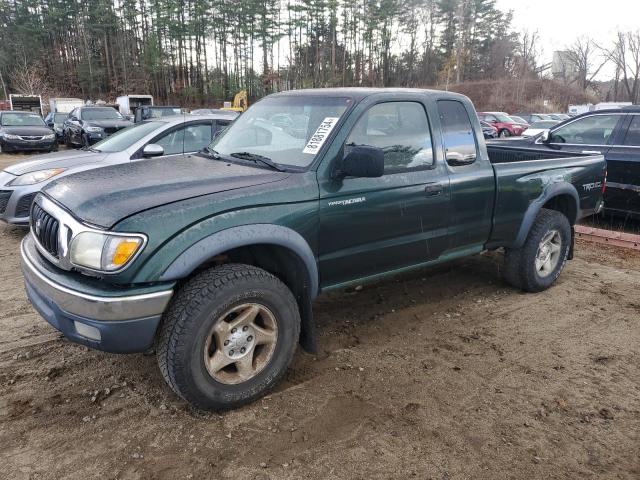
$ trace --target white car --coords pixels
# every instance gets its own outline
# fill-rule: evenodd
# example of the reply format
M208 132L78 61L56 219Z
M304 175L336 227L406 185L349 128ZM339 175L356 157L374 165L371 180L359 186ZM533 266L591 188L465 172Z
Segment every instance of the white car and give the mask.
M90 147L86 147L80 150L67 150L40 156L10 166L0 173L0 220L10 224L28 227L31 204L37 193L45 186L56 179L78 172L131 161L144 161L152 157L178 155L198 152L210 144L215 135L232 122L236 115L229 115L229 111L214 115L185 115L148 120L122 130Z
M559 121L553 120L543 120L545 121L540 121L532 123L522 134L523 137L534 137L560 123Z

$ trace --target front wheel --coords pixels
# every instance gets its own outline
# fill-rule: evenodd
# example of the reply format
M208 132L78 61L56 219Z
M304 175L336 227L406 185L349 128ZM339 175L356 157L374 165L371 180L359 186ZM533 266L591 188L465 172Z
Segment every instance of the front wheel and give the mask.
M506 138L511 136L511 134L508 129L504 129L499 132L499 137L502 138Z
M290 364L298 342L300 327L300 317L298 307L292 293L278 278L259 268L240 264L227 264L202 272L191 279L177 292L164 316L156 351L161 372L169 386L180 396L198 408L212 410L235 408L263 396L278 382Z
M565 215L555 210L541 209L530 230L524 245L520 249L506 249L503 273L506 281L516 287L529 292L539 292L548 288L556 281L566 263L572 241L571 228L569 221Z

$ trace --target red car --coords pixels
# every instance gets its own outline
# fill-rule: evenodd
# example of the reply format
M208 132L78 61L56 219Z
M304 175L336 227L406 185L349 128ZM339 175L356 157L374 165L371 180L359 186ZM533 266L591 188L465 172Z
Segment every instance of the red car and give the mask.
M505 113L503 112L478 112L479 119L493 125L498 131L498 136L503 138L513 136L521 136L524 131L528 126L516 122Z

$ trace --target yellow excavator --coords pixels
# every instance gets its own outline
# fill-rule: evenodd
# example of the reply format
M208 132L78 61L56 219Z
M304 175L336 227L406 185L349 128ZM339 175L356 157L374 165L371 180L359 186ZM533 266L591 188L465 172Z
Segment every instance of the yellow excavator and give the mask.
M246 90L242 90L237 93L234 97L233 101L230 106L225 105L221 110L233 111L240 112L244 112L248 107L248 103L247 92Z

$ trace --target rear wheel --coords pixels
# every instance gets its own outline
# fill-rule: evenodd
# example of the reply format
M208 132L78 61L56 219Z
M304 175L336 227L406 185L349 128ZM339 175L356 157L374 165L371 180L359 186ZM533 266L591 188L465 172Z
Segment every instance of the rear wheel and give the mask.
M300 327L300 318L297 304L290 290L277 278L265 271L249 265L228 264L202 272L186 283L176 294L163 319L163 324L158 339L157 356L161 372L169 385L178 395L199 408L210 410L234 408L255 400L269 391L281 378L291 361L298 342Z
M518 249L507 249L505 253L505 260L503 274L506 281L516 287L529 292L538 292L549 288L559 276L566 263L571 243L571 226L566 216L556 210L541 209L528 235L524 245Z

